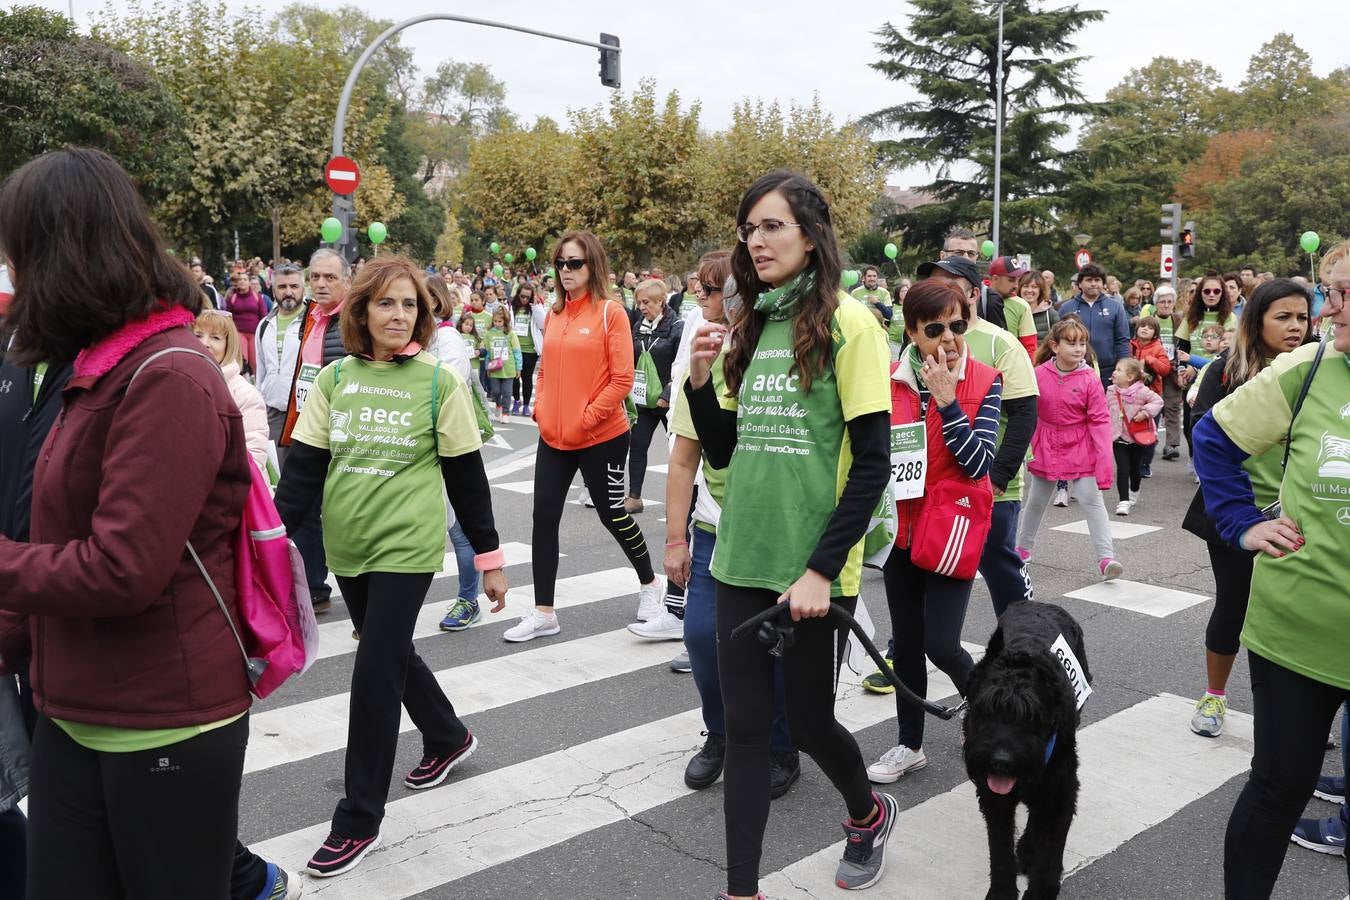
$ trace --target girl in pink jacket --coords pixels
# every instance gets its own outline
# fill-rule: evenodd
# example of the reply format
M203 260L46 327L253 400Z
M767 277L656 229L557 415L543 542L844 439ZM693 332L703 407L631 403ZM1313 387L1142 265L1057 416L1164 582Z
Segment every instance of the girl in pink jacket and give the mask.
M1058 482L1065 482L1085 515L1102 578L1109 581L1123 575L1123 566L1115 559L1109 520L1100 490L1110 489L1113 479L1113 456L1110 418L1086 327L1075 315L1058 321L1050 330L1035 358L1039 393L1037 427L1031 443L1032 459L1027 466L1029 477L1018 533L1018 551L1025 561L1030 559L1035 537Z
M1128 516L1138 501L1142 480L1142 465L1156 441L1157 430L1154 421L1163 407L1163 399L1144 384L1144 366L1138 359L1128 358L1119 361L1112 375L1111 384L1107 389L1107 407L1110 418L1116 469L1116 482L1120 501L1116 509L1116 516ZM1127 422L1147 424L1146 432L1152 439L1140 442L1127 426Z

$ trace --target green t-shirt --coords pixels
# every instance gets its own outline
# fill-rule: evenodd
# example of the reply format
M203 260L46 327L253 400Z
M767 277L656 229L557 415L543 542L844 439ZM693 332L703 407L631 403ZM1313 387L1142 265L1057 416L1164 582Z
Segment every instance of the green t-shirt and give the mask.
M492 312L486 309L480 312L470 312L475 322L476 328L479 335L485 335L492 325Z
M985 320L976 318L972 320L965 337L965 343L972 357L1000 372L1003 382L1002 395L1003 401L1040 395L1034 369L1025 348L1006 331ZM995 497L995 502L1021 500L1022 468L1008 483L1003 494ZM1001 411L996 444L1001 446L1007 423L1007 410Z
M531 313L517 311L513 318L513 332L518 340L519 348L522 352L529 353L536 352L531 330Z
M865 304L870 310L874 308L884 308L893 315L891 299L888 289L878 287L870 290L860 285L852 290L851 296ZM884 328L894 324L893 317L890 323L882 323Z
M1191 340L1192 330L1188 319L1184 318L1176 330L1176 339L1181 340ZM1197 332L1203 331L1204 326L1219 323L1217 312L1204 312L1200 324L1197 328ZM1225 331L1237 329L1237 317L1231 313L1222 325Z
M624 287L621 291L624 305L627 309L632 310L635 306L635 290Z
M299 306L289 315L284 315L279 309L273 325L273 337L276 343L276 349L278 364L283 359L286 334L292 322L304 312L304 306Z
M1023 299L1017 296L1004 297L1004 313L1008 332L1018 339L1037 336L1036 324L1032 315L1029 304Z
M743 378L739 398L721 397L723 408L737 410L737 445L728 469L723 510L711 570L718 580L738 586L784 591L801 576L836 507L853 460L845 423L865 414L890 411L889 348L877 320L862 303L842 292L833 319L833 363L812 381L810 393L802 393L793 366L793 321L767 321ZM862 540L851 551L831 589L831 596L856 596L861 584Z
M695 294L687 292L682 294L679 315L682 320L692 309L700 306L700 298Z
M324 544L329 568L338 576L353 577L369 572L441 572L445 550L446 514L439 457L457 457L482 447L470 388L461 377L424 350L403 363L367 361L351 355L322 369L295 428L294 439L332 453L324 487ZM433 410L433 378L436 384Z
M33 393L32 402L36 403L48 369L48 364L45 360L37 364L34 368L33 375Z
M677 388L680 393L672 393L681 398L675 405L669 428L674 435L696 441L700 440L693 423L688 404L683 398L683 383L686 377ZM720 507L725 493L727 469L716 469L711 466L705 455L701 461L701 469L706 490L716 504ZM716 396L721 397L725 394L725 381L723 369L724 352L713 361L710 375ZM695 524L702 524L715 533L717 523L701 521L697 507L694 511Z
M239 714L214 722L175 728L153 729L141 729L82 723L56 718L52 719L72 740L84 748L98 752L136 752L169 746L198 736L203 733L223 727L236 721L245 714Z
M1307 543L1300 550L1277 559L1261 552L1256 559L1242 640L1249 649L1297 673L1341 689L1350 689L1350 608L1345 589L1345 562L1350 559L1350 401L1350 358L1329 345L1293 427L1289 461L1278 495L1285 515L1296 521ZM1309 344L1282 355L1239 389L1213 406L1212 418L1235 444L1251 456L1283 454L1279 447L1289 429L1292 410L1319 345Z
M483 346L481 339L472 334L467 334L462 332L458 332L466 347L470 355L470 366L473 371L477 371L481 364L481 360L477 353Z
M514 379L518 373L515 357L515 351L521 350L519 342L515 334L497 329L493 329L488 331L484 338L484 344L488 349L488 360L500 358L503 362L503 366L495 371L489 369L489 378Z

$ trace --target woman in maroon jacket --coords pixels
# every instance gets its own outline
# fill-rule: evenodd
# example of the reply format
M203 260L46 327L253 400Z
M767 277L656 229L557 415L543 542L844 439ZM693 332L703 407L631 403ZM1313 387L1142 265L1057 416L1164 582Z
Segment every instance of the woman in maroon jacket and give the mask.
M220 590L230 616L238 615L230 550L251 478L241 419L223 379L188 330L203 300L185 269L169 255L131 181L112 159L98 151L72 148L40 156L11 175L0 190L0 253L11 262L16 291L5 324L13 330L13 353L22 364L74 357L74 370L34 474L30 544L0 539L0 611L28 616L33 650L32 687L38 712L31 777L29 898L227 898L229 891L250 700L248 683L229 624L185 548L191 542Z

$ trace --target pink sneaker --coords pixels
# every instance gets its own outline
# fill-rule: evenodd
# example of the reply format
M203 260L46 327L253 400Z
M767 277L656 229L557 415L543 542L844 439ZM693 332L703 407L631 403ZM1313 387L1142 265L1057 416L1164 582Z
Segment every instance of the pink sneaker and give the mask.
M1120 577L1124 571L1123 565L1113 558L1108 557L1099 561L1099 570L1104 581L1112 581Z
M1021 547L1016 547L1016 551L1023 564L1030 562L1032 558L1031 552Z

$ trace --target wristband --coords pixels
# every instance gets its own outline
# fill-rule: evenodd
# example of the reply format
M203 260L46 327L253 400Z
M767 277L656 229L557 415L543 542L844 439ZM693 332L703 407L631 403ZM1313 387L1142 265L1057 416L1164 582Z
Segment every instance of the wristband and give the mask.
M669 549L680 547L684 547L688 546L688 541L677 541L675 542L666 542L665 547Z
M478 554L474 558L474 567L477 572L483 572L503 568L505 564L505 557L504 552L500 547L493 550Z

